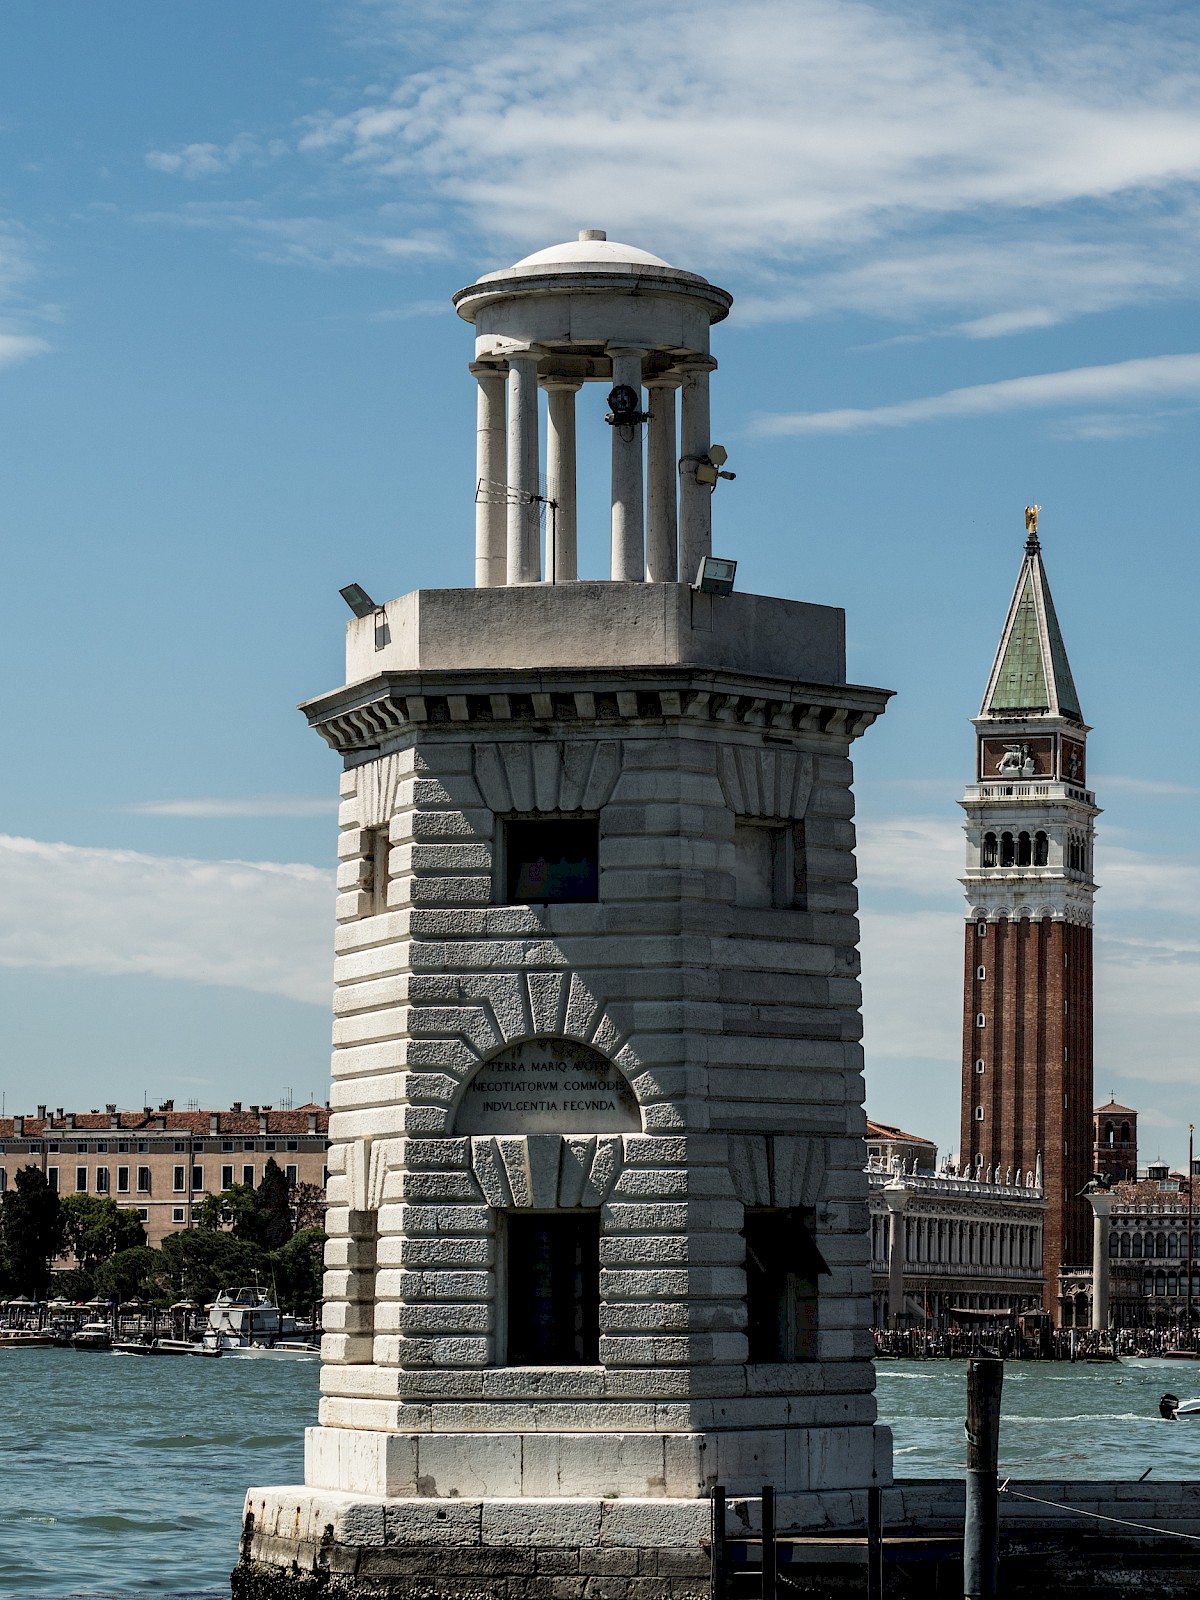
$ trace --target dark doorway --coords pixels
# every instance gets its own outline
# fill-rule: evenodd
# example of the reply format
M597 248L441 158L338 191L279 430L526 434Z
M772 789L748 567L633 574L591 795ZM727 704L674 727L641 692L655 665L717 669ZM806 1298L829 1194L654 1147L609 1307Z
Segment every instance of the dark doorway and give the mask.
M800 1208L782 1209L746 1208L743 1232L746 1242L746 1266L749 1358L750 1362L791 1362L817 1359L818 1277L830 1271L816 1246L811 1215Z
M512 1365L596 1364L599 1353L599 1212L594 1210L548 1214L523 1212L506 1214L508 1314L507 1364Z

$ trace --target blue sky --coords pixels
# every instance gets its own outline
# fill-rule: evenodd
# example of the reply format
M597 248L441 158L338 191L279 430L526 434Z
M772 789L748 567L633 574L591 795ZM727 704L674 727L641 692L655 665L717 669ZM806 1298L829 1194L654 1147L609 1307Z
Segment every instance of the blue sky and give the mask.
M712 277L737 297L717 335L713 425L739 475L716 505L716 548L739 558L739 586L846 606L851 678L898 690L890 711L857 748L871 1111L956 1145L962 848L957 798L971 770L971 727L1021 556L1025 503L1040 502L1045 556L1092 739L1091 768L1100 803L1096 1086L1142 1109L1147 1153L1180 1160L1200 1099L1195 1060L1200 884L1197 848L1195 433L1200 391L1200 20L1193 7L1157 3L1016 5L667 3L619 15L567 0L540 4L127 0L119 7L9 0L0 29L0 507L7 583L0 594L7 758L0 773L0 1081L9 1110L64 1103L301 1098L325 1082L336 763L293 706L341 680L342 582L382 595L471 581L474 398L468 334L448 296L480 273L592 225ZM585 571L600 575L607 507L602 429L582 427L581 535Z

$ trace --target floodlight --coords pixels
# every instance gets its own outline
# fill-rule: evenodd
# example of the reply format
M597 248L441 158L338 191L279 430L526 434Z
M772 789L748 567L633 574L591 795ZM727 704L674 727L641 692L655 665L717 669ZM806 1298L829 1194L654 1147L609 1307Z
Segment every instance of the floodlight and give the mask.
M700 592L715 595L728 595L733 592L737 561L709 556L704 556L701 561L693 587Z
M338 591L354 615L361 619L372 615L380 609L365 590L358 584L352 582Z
M640 410L640 397L637 390L626 384L620 384L613 387L607 396L607 400L610 410L605 419L610 425L619 428L631 427L649 420L649 413Z

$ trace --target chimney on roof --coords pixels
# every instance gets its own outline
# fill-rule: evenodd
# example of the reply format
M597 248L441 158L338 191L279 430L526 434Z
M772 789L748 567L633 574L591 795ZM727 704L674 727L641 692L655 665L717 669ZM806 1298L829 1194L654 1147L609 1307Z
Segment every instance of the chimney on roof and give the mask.
M64 1125L67 1131L74 1131L75 1127L75 1113L66 1113L64 1120ZM60 1111L60 1116L63 1114Z
M64 1117L64 1108L56 1108L55 1115L59 1121L62 1121Z
M251 1104L249 1107L249 1113L253 1116L258 1116L260 1111L260 1106L257 1104Z
M212 1136L218 1134L220 1130L220 1122L219 1113L212 1111L209 1115L209 1132Z
M173 1112L174 1108L174 1098L162 1101L157 1109L163 1112Z
M110 1115L117 1112L117 1107L116 1103L106 1103L105 1109Z
M109 1107L110 1126L114 1129L119 1129L121 1125L121 1117L115 1106Z
M46 1117L47 1108L44 1104L40 1104L37 1108L37 1114L39 1119L45 1121Z
M148 1119L153 1114L153 1108L148 1105L143 1107L142 1113L144 1117Z
M13 1121L14 1135L20 1137L24 1135L24 1125L25 1119L23 1115L14 1115Z
M154 1117L154 1123L157 1130L162 1131L166 1131L166 1117L162 1115Z
M269 1118L265 1109L259 1113L259 1132L264 1135L269 1131Z
M318 1131L318 1113L314 1111L310 1111L307 1116L307 1132L314 1133Z
M241 1101L232 1102L231 1111L237 1113L241 1113L243 1108Z

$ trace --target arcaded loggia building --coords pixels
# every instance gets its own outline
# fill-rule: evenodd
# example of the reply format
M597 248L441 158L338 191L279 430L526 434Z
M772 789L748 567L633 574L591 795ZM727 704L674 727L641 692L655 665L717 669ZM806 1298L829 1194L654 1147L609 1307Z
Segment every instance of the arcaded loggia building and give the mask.
M249 1490L237 1594L300 1594L313 1571L348 1593L531 1596L595 1593L604 1576L648 1600L706 1594L712 1488L728 1491L732 1527L755 1523L761 1486L775 1487L780 1526L862 1522L867 1487L890 1480L890 1438L875 1425L850 745L884 709L886 692L847 683L841 610L737 591L728 541L712 557L712 506L735 494L710 434L711 327L726 317L732 296L698 276L592 231L482 277L454 299L473 331L478 457L461 509L475 517L476 588L421 591L378 605L352 588L345 683L304 709L343 764L325 1326L320 1423L308 1432L304 1486ZM589 578L577 571L576 428L611 446L611 570Z

